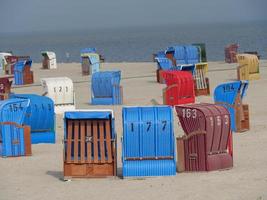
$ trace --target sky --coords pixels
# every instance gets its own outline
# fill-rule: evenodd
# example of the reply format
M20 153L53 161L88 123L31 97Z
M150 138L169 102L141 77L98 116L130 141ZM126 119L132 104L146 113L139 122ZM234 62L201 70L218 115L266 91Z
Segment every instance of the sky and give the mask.
M267 20L267 0L45 0L0 0L0 15L1 23L0 33L17 33L41 31L87 30L102 28L149 26L175 24L210 23L227 23L236 22L259 21Z

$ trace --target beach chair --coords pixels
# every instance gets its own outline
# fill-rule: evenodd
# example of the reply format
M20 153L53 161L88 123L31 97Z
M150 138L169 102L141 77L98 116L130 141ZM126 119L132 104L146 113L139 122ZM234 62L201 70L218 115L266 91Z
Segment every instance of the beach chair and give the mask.
M41 78L41 84L43 88L43 95L41 96L46 96L52 99L54 103L54 109L56 114L62 114L64 111L73 110L75 109L75 95L74 90L73 83L71 79L67 77L55 77L51 78Z
M120 84L121 75L121 71L106 71L104 72L97 72L92 75L91 92L91 104L96 105L119 105L123 103L123 89L121 85Z
M3 76L5 77L0 77L0 100L3 100L8 99L11 91L11 88L13 76Z
M64 179L66 180L74 178L82 178L99 177L116 176L117 172L116 135L114 125L114 116L112 110L76 110L78 111L65 112L64 117Z
M176 111L182 128L184 131L185 135L177 138L177 153L178 159L177 166L178 172L189 171L207 171L228 169L233 167L233 161L232 138L230 116L228 111L223 105L210 104L204 103L206 104L198 104L175 106Z
M24 118L26 113L26 111L29 105L29 100L21 99L9 99L0 101L0 156L4 157L31 156L31 144L30 131L30 127L23 125Z
M232 131L237 132L241 132L249 130L250 126L249 125L249 108L248 104L243 104L243 99L246 93L248 86L248 81L236 81L234 82L224 83L217 86L214 91L214 99L215 103L224 105L229 111L231 118L231 127Z
M26 99L30 101L29 106L27 109L25 118L24 119L23 124L24 124L31 127L31 143L33 144L44 143L55 143L55 119L54 104L53 100L48 97L36 95L34 94L11 94L9 98L13 98Z
M237 53L239 47L238 44L228 44L230 45L226 46L224 50L225 54L225 62L228 63L236 63L237 61L236 57Z
M191 73L186 71L163 71L162 73L162 77L163 77L166 83L167 87L163 89L163 104L168 105L174 106L175 105L193 103L195 102L194 83L193 77Z
M17 85L21 85L32 84L34 81L33 75L33 71L31 71L32 60L22 60L24 61L19 61L15 64L14 69L14 84Z
M173 125L173 121L172 108L167 106L157 106L153 107L124 107L122 111L123 125L122 150L122 173L123 177L135 177L158 176L168 176L176 174L176 164Z
M239 65L237 69L237 74L238 80L256 80L260 79L259 65L259 61L257 56L256 55L248 54L239 54L235 57L237 57L237 61Z
M48 51L42 51L41 53L43 57L42 66L43 69L56 69L57 67L56 54L54 52Z
M99 71L100 69L100 58L99 54L90 52L84 52L82 53L81 54L82 70L82 75L92 75L94 73Z

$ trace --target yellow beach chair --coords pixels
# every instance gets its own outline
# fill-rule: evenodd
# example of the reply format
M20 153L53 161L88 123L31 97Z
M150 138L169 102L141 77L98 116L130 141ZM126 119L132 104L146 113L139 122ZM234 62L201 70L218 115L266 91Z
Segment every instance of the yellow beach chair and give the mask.
M239 65L237 69L237 74L238 80L256 80L260 79L259 66L259 61L257 56L256 55L248 54L237 54L237 60Z

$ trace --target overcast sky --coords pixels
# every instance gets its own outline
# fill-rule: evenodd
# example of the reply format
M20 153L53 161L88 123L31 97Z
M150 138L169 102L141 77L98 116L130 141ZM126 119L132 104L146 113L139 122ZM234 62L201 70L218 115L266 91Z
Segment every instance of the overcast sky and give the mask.
M202 23L241 21L246 21L267 20L267 0L0 0L0 14L1 24L0 33L9 32L53 31L62 30L89 29L108 27L139 26L171 24Z

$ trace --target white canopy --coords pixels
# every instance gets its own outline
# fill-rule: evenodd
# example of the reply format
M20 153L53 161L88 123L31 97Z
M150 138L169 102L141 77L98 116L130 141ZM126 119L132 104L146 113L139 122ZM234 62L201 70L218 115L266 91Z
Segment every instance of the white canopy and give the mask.
M43 51L40 53L44 56L47 55L50 60L53 59L57 58L56 57L56 54L54 52L50 51Z

